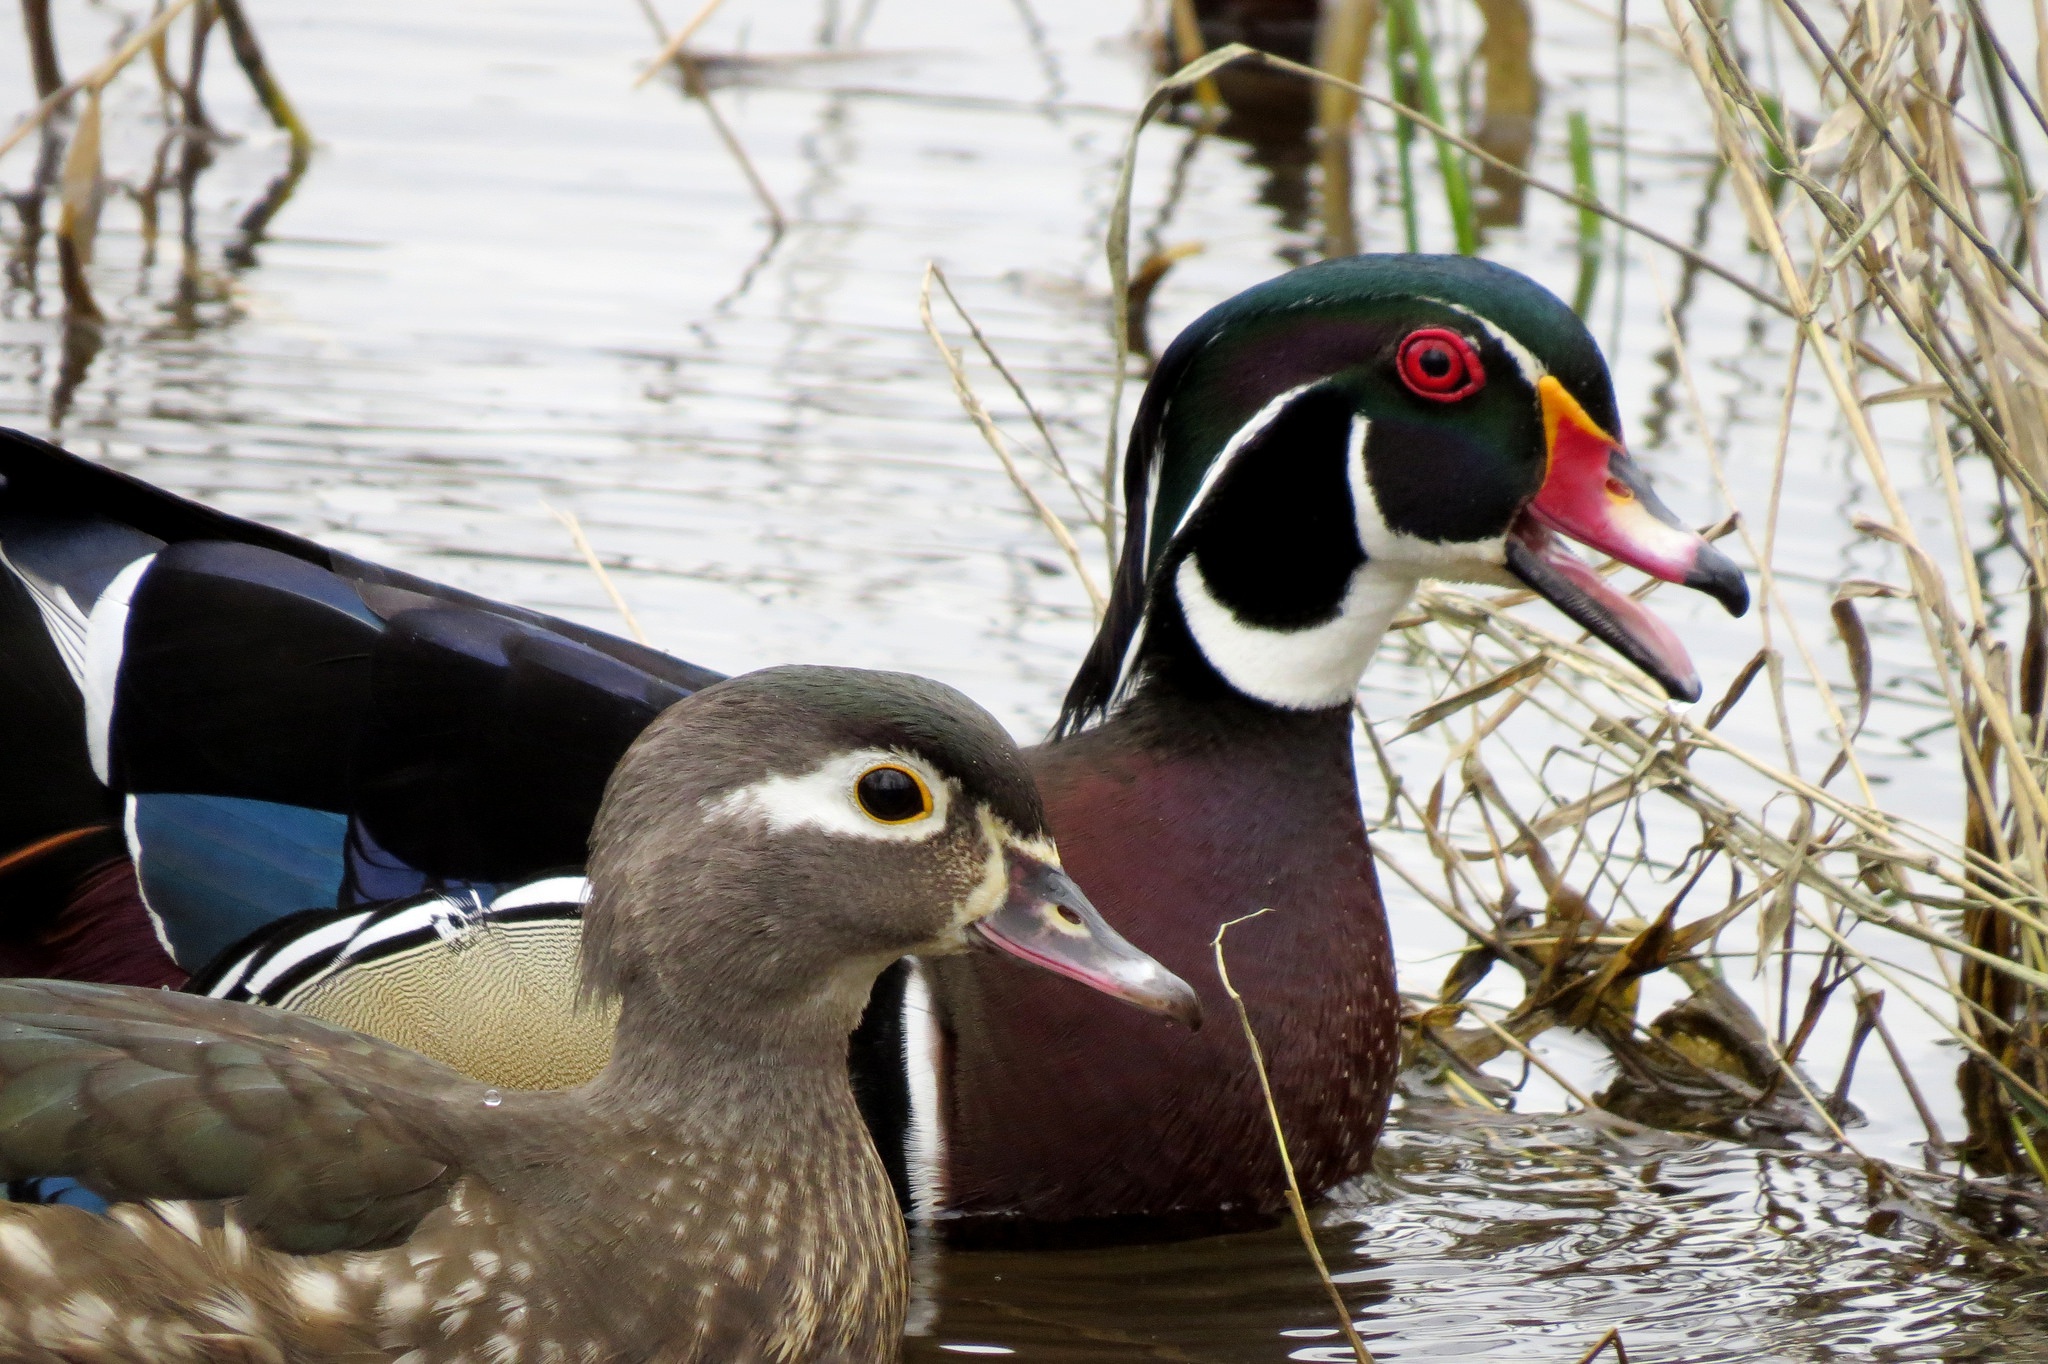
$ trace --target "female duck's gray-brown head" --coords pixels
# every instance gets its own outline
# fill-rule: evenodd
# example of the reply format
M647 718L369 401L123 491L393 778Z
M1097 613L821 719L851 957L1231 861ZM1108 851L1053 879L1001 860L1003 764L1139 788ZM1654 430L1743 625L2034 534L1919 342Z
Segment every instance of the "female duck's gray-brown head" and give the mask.
M763 670L707 689L669 708L636 742L614 773L592 836L592 886L583 947L586 991L625 999L628 1027L637 1008L652 1022L687 1014L688 1026L842 1048L880 969L903 955L945 955L975 945L991 947L1194 1026L1200 1017L1191 989L1111 930L1060 867L1037 791L1014 743L987 713L952 688L909 675L804 667Z
M1706 591L1739 615L1748 597L1740 571L1662 506L1623 446L1608 370L1591 336L1565 303L1520 273L1470 258L1370 254L1303 267L1238 295L1193 322L1164 354L1134 424L1126 469L1127 533L1112 608L1068 697L1061 728L1071 730L1099 715L1140 676L1217 677L1239 693L1285 710L1345 706L1381 635L1421 578L1516 583L1532 588L1683 699L1696 699L1700 684L1677 637L1632 599L1608 586L1561 542L1560 533L1657 577Z

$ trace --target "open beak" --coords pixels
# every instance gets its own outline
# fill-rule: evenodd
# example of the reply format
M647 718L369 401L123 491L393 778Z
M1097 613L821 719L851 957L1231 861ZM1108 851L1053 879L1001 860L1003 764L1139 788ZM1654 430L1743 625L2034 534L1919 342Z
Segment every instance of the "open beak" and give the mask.
M1558 380L1548 375L1537 382L1550 461L1543 488L1510 528L1505 566L1528 586L1659 682L1673 698L1691 702L1702 694L1696 670L1675 633L1639 603L1608 584L1559 537L1567 537L1655 577L1706 592L1739 617L1750 602L1746 581L1735 564L1665 508L1623 446L1594 422Z
M1009 845L1004 852L1011 893L1000 909L970 925L970 936L986 946L1083 983L1103 993L1198 1030L1202 1013L1198 996L1189 985L1112 930L1072 880L1060 868Z

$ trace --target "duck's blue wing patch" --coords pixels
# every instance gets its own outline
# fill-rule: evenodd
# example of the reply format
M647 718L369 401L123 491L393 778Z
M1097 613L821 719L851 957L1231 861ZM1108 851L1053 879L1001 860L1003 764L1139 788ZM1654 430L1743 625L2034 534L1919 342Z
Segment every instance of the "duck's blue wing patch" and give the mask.
M144 897L181 967L196 972L227 947L291 913L335 906L344 873L348 817L337 813L251 799L189 794L144 794L134 799L129 831Z
M109 1200L74 1179L63 1177L37 1177L0 1183L0 1199L23 1203L68 1206L103 1215L112 1207Z

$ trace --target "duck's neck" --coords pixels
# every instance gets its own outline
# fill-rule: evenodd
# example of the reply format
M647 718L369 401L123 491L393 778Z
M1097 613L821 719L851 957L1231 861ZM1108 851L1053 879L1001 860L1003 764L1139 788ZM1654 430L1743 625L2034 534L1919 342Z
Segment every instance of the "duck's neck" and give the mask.
M499 1111L510 1118L510 1167L487 1181L522 1207L550 1210L523 1226L520 1252L541 1256L605 1307L600 1334L614 1357L702 1364L734 1359L784 1359L796 1364L885 1364L900 1348L907 1258L900 1215L852 1095L845 1062L848 1020L823 1007L766 1021L629 990L623 999L613 1058L604 1073L580 1091L504 1096ZM803 1312L773 1309L792 1302L806 1305Z
M830 1110L834 1118L854 1108L846 1067L848 1038L879 964L864 964L824 990L799 994L745 994L710 987L696 993L629 991L622 1000L610 1063L591 1085L598 1102L692 1115L710 1112L742 1121L803 1121L805 1112Z
M1216 976L1211 942L1222 922L1273 910L1229 933L1230 969L1268 1059L1276 1100L1303 1183L1322 1189L1364 1170L1383 1114L1392 1073L1395 1013L1391 955L1358 802L1348 706L1296 711L1259 703L1230 687L1195 654L1143 673L1136 691L1108 721L1030 754L1066 866L1106 916L1137 945L1197 987L1215 1024L1192 1035L1059 981L971 957L932 963L933 995L948 1039L944 1176L949 1205L961 1213L1002 1212L1041 1222L1135 1215L1172 1221L1195 1209L1203 1226L1275 1211L1283 1185L1256 1077Z

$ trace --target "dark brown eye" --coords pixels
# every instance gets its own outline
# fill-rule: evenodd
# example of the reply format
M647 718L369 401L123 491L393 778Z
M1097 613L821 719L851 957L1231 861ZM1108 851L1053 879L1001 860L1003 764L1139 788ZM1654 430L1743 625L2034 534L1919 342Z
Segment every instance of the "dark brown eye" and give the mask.
M921 778L907 768L891 765L872 767L858 779L855 790L856 798L863 811L877 821L890 824L906 823L929 815L934 807L930 792Z

